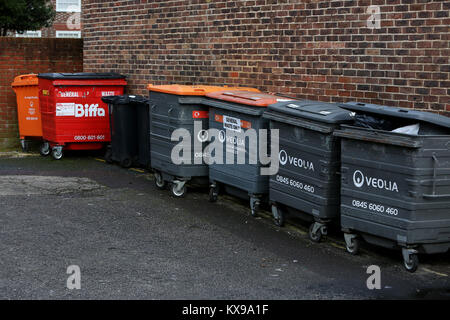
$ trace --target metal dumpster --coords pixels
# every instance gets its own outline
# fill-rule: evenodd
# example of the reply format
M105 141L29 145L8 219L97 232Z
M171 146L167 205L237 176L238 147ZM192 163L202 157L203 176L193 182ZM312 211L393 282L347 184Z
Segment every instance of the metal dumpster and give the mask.
M275 223L279 226L283 226L284 216L288 209L295 209L294 213L299 216L313 221L309 230L310 239L316 242L320 242L322 235L326 235L326 224L332 220L339 217L340 209L340 198L339 194L340 186L340 139L333 136L333 132L343 123L349 123L353 121L352 112L340 108L335 104L305 100L292 102L283 102L269 106L263 116L270 121L270 130L279 129L279 170L277 174L270 177L270 186L269 197L272 204L272 211Z
M47 155L51 152L54 159L58 160L63 157L63 149L70 150L98 150L106 146L110 141L109 115L107 111L107 105L100 99L105 96L122 95L126 85L125 76L113 73L43 73L38 75L39 81L39 95L42 118L43 137L44 141L40 151L42 155Z
M228 193L243 198L249 198L252 215L256 216L261 202L268 193L269 188L269 176L259 174L262 166L260 162L251 164L248 159L252 153L249 139L242 139L234 137L236 133L246 134L249 129L257 130L264 129L269 129L269 121L262 116L267 106L283 101L293 101L293 100L262 93L229 90L207 94L204 104L210 106L209 119L209 129L216 129L221 134L219 138L223 149L221 163L213 163L209 165L210 189L210 201L216 201L221 187ZM239 164L237 159L240 152L245 155L245 163ZM227 154L234 163L226 163Z
M164 85L157 86L149 84L150 121L151 164L155 177L155 183L158 188L164 189L169 182L172 194L177 197L183 197L186 193L186 184L189 180L197 184L207 184L209 170L203 159L203 149L207 143L203 138L203 134L208 130L208 115L209 107L202 104L204 95L210 92L224 90L226 87L207 86ZM181 163L174 163L172 156L172 151L181 142L172 140L172 133L178 129L184 130L190 137L188 144L200 146L200 151L196 152L194 147L188 154L182 154L186 160ZM252 90L257 92L257 89L239 88L239 90Z
M418 268L418 253L430 253L446 252L450 247L450 119L446 117L424 112L360 103L352 103L340 106L356 113L356 121L359 115L370 119L382 119L385 130L346 126L334 133L341 138L342 157L341 210L341 223L345 236L347 251L353 254L358 252L359 244L358 235L366 241L381 246L393 248L398 247L402 248L404 267L412 273ZM391 131L397 127L410 126L415 124L420 130L415 134L408 134Z

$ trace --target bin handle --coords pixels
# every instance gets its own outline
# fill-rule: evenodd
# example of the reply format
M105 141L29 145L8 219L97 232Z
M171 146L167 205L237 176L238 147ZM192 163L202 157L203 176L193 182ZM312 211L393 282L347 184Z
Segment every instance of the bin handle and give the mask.
M28 79L33 79L38 75L34 74L24 74L26 75L21 75L20 74L19 79L23 80Z
M423 194L424 199L425 198L432 199L437 199L450 198L450 194L446 194L438 195L436 193L436 182L437 172L439 164L438 157L437 159L436 153L433 153L432 160L433 158L433 179L432 190L432 194Z
M167 127L168 137L170 134L170 129L171 117L171 113L173 110L173 108L169 108L168 112L167 123Z

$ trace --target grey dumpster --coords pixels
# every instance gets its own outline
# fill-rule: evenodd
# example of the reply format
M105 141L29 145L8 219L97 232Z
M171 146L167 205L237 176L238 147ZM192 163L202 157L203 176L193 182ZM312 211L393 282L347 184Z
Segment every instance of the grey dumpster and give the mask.
M402 247L405 268L413 273L418 267L418 253L430 253L446 252L450 247L450 119L446 117L424 112L359 103L353 103L341 106L356 113L355 123L360 122L360 126L344 126L334 134L341 138L342 153L341 214L341 223L345 236L347 251L353 254L358 253L359 243L358 236L371 243L386 247Z
M241 198L249 198L252 215L256 216L261 203L268 194L269 176L260 174L261 162L251 163L249 158L251 151L249 139L236 137L237 133L246 134L250 128L257 132L261 129L269 129L269 121L262 116L268 105L274 104L281 100L290 100L272 95L261 93L228 90L226 91L207 94L204 104L210 106L209 119L210 129L215 129L221 132L223 152L223 158L221 163L213 163L209 165L210 187L210 201L216 201L221 187L228 193ZM238 153L245 154L245 163L238 164ZM234 159L234 163L226 163L227 153L230 158Z
M284 102L269 106L263 117L270 120L270 129L279 129L279 172L271 177L269 195L275 222L279 226L283 225L285 212L292 211L298 216L313 221L309 230L309 236L312 241L319 242L322 236L326 234L327 225L332 219L339 218L340 212L340 198L339 194L340 186L340 147L339 138L333 136L333 132L343 123L349 123L353 121L352 112L340 108L335 104L305 100L293 102Z
M209 122L208 115L209 107L202 104L203 96L209 92L224 90L226 87L209 86L164 85L157 86L149 84L150 121L151 164L155 177L155 183L158 188L164 189L169 182L172 194L177 197L183 197L186 193L186 184L189 180L196 184L208 184L208 177L209 169L203 158L203 148L207 145L207 141L202 137L208 129ZM182 142L192 145L189 154L182 153L183 163L174 163L172 156L172 151L181 142L172 140L172 134L176 129L183 129L190 137L189 141ZM193 147L200 143L200 153ZM196 130L196 124L200 129ZM244 90L250 88L241 88ZM233 89L240 90L240 88Z

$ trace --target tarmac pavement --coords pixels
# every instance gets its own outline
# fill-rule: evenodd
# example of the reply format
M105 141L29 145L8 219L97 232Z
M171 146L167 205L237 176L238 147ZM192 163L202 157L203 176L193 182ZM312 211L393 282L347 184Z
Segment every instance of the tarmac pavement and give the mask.
M0 155L0 299L271 299L450 299L450 253L420 257L421 265L416 273L410 274L402 268L401 252L364 245L362 255L352 256L345 252L342 235L336 226L322 243L312 243L307 236L307 224L292 220L285 229L276 227L269 218L269 211L254 219L246 203L227 196L220 196L218 203L209 203L207 189L189 189L186 198L176 199L167 191L155 188L152 174L140 169L126 169L104 163L97 155L72 154L59 161L33 154L7 153ZM374 264L381 268L381 290L368 290L366 282L369 276L366 268ZM79 266L81 274L81 289L68 290L67 285L67 268L72 265Z

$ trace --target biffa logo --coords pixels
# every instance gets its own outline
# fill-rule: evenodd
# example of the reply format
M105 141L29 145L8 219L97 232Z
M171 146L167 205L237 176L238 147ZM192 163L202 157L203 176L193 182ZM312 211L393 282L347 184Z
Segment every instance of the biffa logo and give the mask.
M85 104L84 106L81 104L76 104L75 107L75 117L104 117L105 115L105 109L101 108L100 109L98 104L90 104L92 105Z

